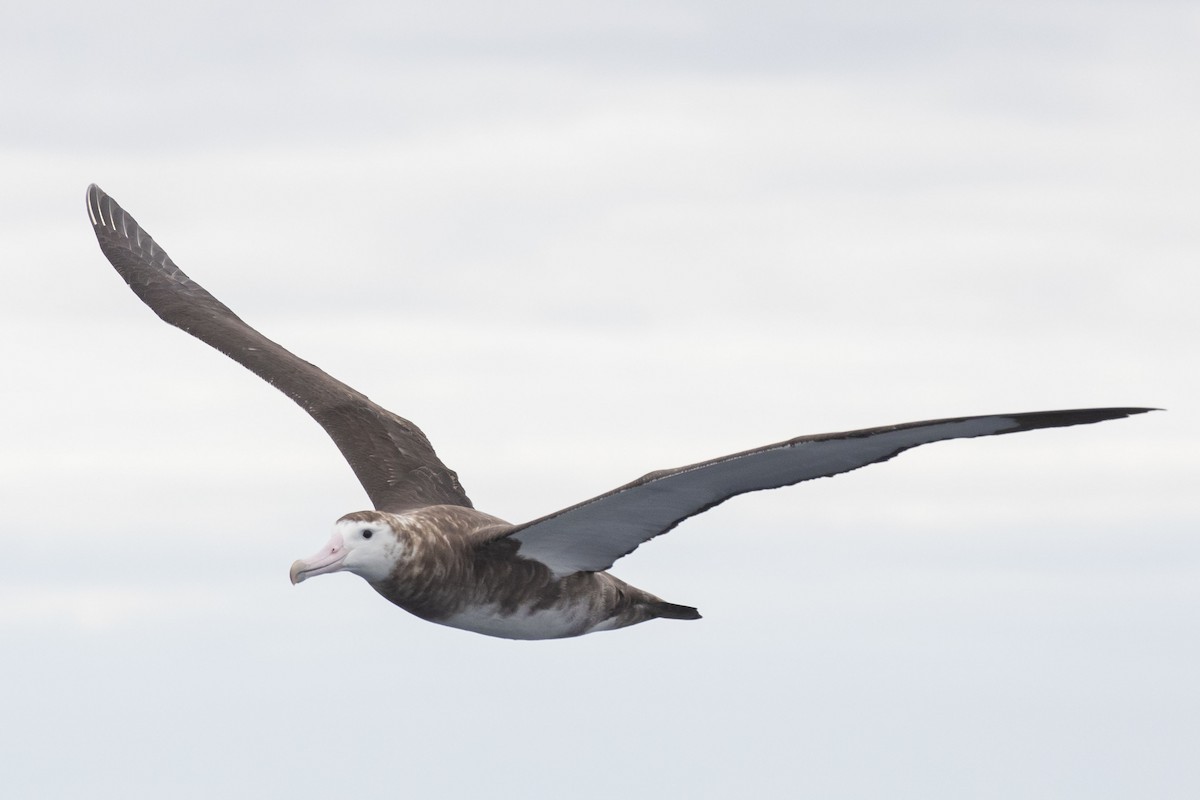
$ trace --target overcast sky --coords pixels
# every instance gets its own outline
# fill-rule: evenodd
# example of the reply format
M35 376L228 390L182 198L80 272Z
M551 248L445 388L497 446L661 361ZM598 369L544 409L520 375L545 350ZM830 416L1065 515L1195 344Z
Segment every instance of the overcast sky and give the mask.
M478 797L1195 798L1200 790L1200 517L1197 506L1200 202L1200 12L1194 2L854 2L350 3L23 3L0 24L0 357L5 365L0 593L0 774L6 796L48 798ZM427 624L388 604L350 574L289 586L287 567L325 542L335 518L368 502L325 433L282 395L197 341L163 324L126 289L97 249L82 198L93 180L124 205L189 274L268 335L421 426L481 509L517 523L579 501L648 472L803 434L964 414L1143 404L1170 411L1092 426L930 446L845 477L737 498L617 563L614 574L706 616L563 641L509 642Z

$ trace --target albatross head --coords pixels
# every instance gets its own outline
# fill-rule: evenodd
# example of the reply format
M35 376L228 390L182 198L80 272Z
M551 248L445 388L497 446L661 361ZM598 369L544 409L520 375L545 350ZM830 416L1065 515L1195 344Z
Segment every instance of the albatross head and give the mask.
M341 571L352 572L372 582L380 581L388 577L403 554L404 547L387 515L376 511L365 511L348 514L337 521L331 540L311 558L294 561L290 571L291 583L296 584L313 576Z

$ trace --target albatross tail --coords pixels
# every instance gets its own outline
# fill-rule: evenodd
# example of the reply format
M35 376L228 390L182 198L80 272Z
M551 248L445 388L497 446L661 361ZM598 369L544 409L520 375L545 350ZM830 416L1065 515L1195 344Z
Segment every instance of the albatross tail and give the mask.
M701 615L696 608L662 601L658 601L649 605L650 610L659 618L686 620L692 620L701 619Z

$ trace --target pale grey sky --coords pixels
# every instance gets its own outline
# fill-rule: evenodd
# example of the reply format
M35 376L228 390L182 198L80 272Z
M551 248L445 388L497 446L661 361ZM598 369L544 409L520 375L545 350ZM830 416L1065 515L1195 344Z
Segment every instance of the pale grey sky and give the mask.
M1186 2L894 3L577 3L100 4L54 2L11 10L0 28L0 269L0 357L8 367L0 503L8 514L0 570L0 769L7 796L47 798L488 797L1191 798L1200 794L1200 520L1196 497L1200 121L1200 10ZM932 446L838 479L735 499L618 562L614 574L706 615L559 642L504 642L420 622L347 575L289 586L287 566L323 543L335 518L367 501L325 434L286 399L222 356L159 321L123 286L97 249L82 202L92 180L118 198L192 276L269 336L421 425L481 509L520 522L607 490L640 474L797 435L953 415L1109 405L1159 405L1170 412L1088 427Z

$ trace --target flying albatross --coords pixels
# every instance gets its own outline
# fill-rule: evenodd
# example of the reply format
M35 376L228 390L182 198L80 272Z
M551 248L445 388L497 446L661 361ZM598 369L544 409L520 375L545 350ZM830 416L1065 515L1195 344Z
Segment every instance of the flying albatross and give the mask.
M289 570L292 583L340 570L358 574L389 601L425 620L492 636L515 639L562 638L624 627L657 618L692 620L701 617L695 608L667 602L607 573L616 560L689 518L742 493L781 487L885 461L910 448L932 442L1099 422L1153 410L1146 408L1105 408L961 417L799 437L683 467L653 472L609 492L518 526L474 509L455 473L443 464L420 429L262 335L180 270L138 223L94 183L87 190L87 208L100 248L134 293L161 318L229 356L290 397L322 426L345 457L375 508L341 516L328 543L310 558L296 561Z

